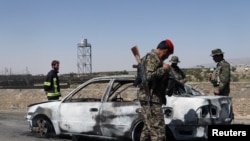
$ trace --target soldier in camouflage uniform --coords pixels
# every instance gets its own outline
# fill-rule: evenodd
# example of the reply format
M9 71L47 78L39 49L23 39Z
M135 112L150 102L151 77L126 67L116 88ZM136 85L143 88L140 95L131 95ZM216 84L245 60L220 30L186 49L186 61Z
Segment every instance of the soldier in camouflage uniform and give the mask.
M165 39L167 40L162 41L158 44L157 48L146 54L142 59L142 63L145 65L146 75L151 95L151 104L150 109L147 104L142 104L142 111L145 121L144 127L141 136L140 140L143 141L161 141L165 140L165 128L164 115L162 109L162 105L166 103L165 96L167 83L168 83L170 65L168 64L163 63L163 61L169 57L169 55L173 54L174 48L173 44L172 43L169 39ZM146 98L145 94L141 94L141 100L146 100Z
M185 80L186 76L185 73L182 71L178 65L179 62L180 64L179 58L176 56L172 56L170 61L171 63L171 70L175 77L175 79L182 83L186 83L186 78Z
M224 58L224 54L221 49L213 49L212 52L211 57L212 55L213 59L217 64L217 65L214 71L208 75L208 77L211 83L213 84L214 88L214 94L217 95L229 96L230 90L230 65Z

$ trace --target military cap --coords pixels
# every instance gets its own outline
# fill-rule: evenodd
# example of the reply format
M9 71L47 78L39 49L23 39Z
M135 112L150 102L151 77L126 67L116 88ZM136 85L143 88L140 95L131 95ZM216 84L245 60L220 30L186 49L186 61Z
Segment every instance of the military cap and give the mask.
M179 63L180 62L178 57L176 56L172 56L170 62L175 63Z
M219 55L224 54L224 51L223 53L221 49L215 49L213 50L212 51L211 56Z

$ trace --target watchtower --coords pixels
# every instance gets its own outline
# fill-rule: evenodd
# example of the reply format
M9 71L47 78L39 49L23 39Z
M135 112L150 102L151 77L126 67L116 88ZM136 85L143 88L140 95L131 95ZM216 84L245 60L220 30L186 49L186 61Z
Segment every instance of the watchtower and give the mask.
M91 73L92 73L92 65L91 44L87 42L87 39L82 39L80 43L77 44L77 60L78 74Z

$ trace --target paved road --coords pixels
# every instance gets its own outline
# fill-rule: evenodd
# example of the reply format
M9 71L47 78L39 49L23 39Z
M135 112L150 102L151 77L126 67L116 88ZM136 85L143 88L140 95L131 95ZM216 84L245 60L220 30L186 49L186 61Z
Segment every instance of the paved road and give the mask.
M5 112L0 112L0 141L43 141L49 141L47 140L54 141L69 141L72 139L69 137L65 137L67 136L53 138L47 139L38 138L31 135L29 131L28 125L25 119L25 113L20 112L18 113L19 112L12 113L14 112L9 113ZM242 118L238 119L236 118L233 122L233 124L249 124L250 126L250 119L246 119ZM90 141L90 139L86 139L89 141ZM84 139L85 141L87 140L85 139Z
M72 139L68 137L59 137L48 139L44 139L35 137L30 134L29 130L28 125L25 119L25 114L23 113L7 113L3 112L5 113L0 113L0 141L40 141L49 141L47 140L54 141L69 141Z
M72 140L71 137L67 136L58 136L53 138L45 139L36 137L29 132L29 129L27 121L25 119L26 113L22 112L4 112L0 111L0 141L49 141L70 141ZM82 140L87 141L103 141L103 139L92 139L85 137L86 138L82 138Z

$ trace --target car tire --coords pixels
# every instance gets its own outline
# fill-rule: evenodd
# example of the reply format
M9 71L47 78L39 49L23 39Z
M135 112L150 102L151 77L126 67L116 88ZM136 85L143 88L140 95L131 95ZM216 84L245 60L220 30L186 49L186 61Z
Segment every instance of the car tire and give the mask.
M172 132L168 126L165 126L165 140L168 141L176 141L176 139L174 137Z
M73 135L72 137L72 141L80 141L81 137L76 135Z
M31 128L31 132L37 137L43 138L47 138L54 137L55 136L55 132L52 124L45 116L40 116L33 119L33 124L32 124L33 126Z
M140 138L144 124L143 122L139 122L136 124L135 125L132 131L132 141L140 141Z

